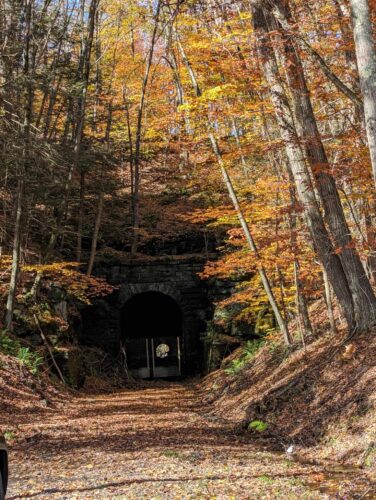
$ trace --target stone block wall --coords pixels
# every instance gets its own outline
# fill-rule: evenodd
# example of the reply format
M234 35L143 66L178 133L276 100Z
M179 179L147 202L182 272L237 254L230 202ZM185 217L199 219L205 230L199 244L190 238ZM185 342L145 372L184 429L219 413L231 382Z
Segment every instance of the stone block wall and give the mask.
M203 350L199 335L205 331L207 321L212 318L215 295L225 293L212 290L207 282L200 279L199 274L203 269L206 261L205 257L199 256L164 259L160 258L130 261L119 265L108 265L95 269L95 275L104 278L110 283L117 286L118 290L106 300L99 300L91 307L83 311L83 326L80 342L90 345L99 345L115 355L118 351L123 335L121 323L121 313L122 309L129 299L138 294L146 292L160 292L174 299L181 309L183 317L183 367L185 374L199 373L203 364Z

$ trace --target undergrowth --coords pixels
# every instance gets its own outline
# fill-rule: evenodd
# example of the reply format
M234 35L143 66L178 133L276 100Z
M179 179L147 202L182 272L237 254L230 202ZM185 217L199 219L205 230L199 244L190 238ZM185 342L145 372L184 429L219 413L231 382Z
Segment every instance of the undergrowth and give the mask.
M10 336L3 330L0 334L0 351L4 354L12 356L18 359L19 363L27 368L32 374L36 375L39 371L40 367L43 362L43 358L38 353L31 351L29 347L25 347L21 345L19 341L15 339Z
M248 430L253 430L258 432L261 433L267 430L269 426L267 423L261 420L254 420L248 424Z
M260 339L256 340L250 340L246 342L242 348L242 351L239 357L231 361L230 365L224 369L225 373L229 375L233 375L238 373L243 370L246 366L255 356L258 350L264 345L265 341L264 339Z

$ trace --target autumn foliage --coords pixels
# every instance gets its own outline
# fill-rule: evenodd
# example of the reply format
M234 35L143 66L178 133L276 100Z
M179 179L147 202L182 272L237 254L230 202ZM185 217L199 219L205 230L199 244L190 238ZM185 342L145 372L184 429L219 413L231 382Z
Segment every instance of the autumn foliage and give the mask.
M27 12L17 12L11 23L3 10L6 43L1 62L3 124L1 129L3 186L1 192L2 247L13 254L13 270L5 256L3 280L9 279L8 320L21 284L36 272L59 283L83 302L108 291L106 284L90 278L98 251L147 252L151 247L163 250L165 242L187 238L194 234L207 235L216 241L220 256L206 267L204 278L233 279L237 289L224 305L243 304L239 317L253 323L274 298L283 320L288 323L317 297L323 296L325 274L341 303L350 330L367 329L376 318L369 281L374 282L376 239L374 215L375 193L367 136L363 118L364 110L350 8L356 2L286 2L198 1L180 2L101 1L91 0L79 5L54 1L43 6L36 3ZM355 296L366 284L370 312ZM228 178L238 205L235 210L223 181L224 172ZM55 261L82 262L89 276L85 278L72 265ZM335 266L343 271L343 292L335 279ZM299 168L306 171L306 186L299 185ZM245 225L254 241L257 251L250 249ZM321 218L322 239L312 224ZM315 217L307 200L307 191L311 191ZM336 197L335 215L328 200ZM267 292L262 275L266 276L271 289ZM292 154L300 165L294 171ZM322 157L309 153L315 148ZM319 248L325 236L325 250Z

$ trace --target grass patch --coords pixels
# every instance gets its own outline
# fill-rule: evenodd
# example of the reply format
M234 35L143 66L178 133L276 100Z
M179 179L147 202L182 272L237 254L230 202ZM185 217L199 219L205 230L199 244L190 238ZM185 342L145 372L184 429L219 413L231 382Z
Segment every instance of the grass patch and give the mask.
M242 371L245 367L255 356L257 352L265 343L264 339L259 339L257 340L251 340L246 342L242 349L240 357L231 361L230 365L224 370L226 374L231 375L237 374Z
M31 351L26 347L20 347L16 356L20 363L24 366L35 376L39 371L39 369L43 362L43 358L36 353Z
M263 475L258 478L260 482L264 483L265 484L273 484L274 480L274 479L267 475Z
M16 436L15 432L11 431L5 431L4 433L4 437L7 442L9 442L15 440Z

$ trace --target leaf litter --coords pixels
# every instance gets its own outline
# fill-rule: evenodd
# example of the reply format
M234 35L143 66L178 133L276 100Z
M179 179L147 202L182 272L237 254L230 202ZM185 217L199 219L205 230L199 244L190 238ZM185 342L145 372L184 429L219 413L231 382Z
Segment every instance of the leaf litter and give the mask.
M139 386L120 390L113 393L73 395L61 405L49 411L33 412L18 425L16 437L10 447L10 477L9 500L26 498L71 499L268 499L276 498L301 499L331 498L359 498L359 485L352 476L345 473L331 482L323 466L292 461L285 454L270 451L246 432L241 432L229 424L207 417L197 395L196 387L190 383L149 382ZM372 498L364 485L362 498Z

